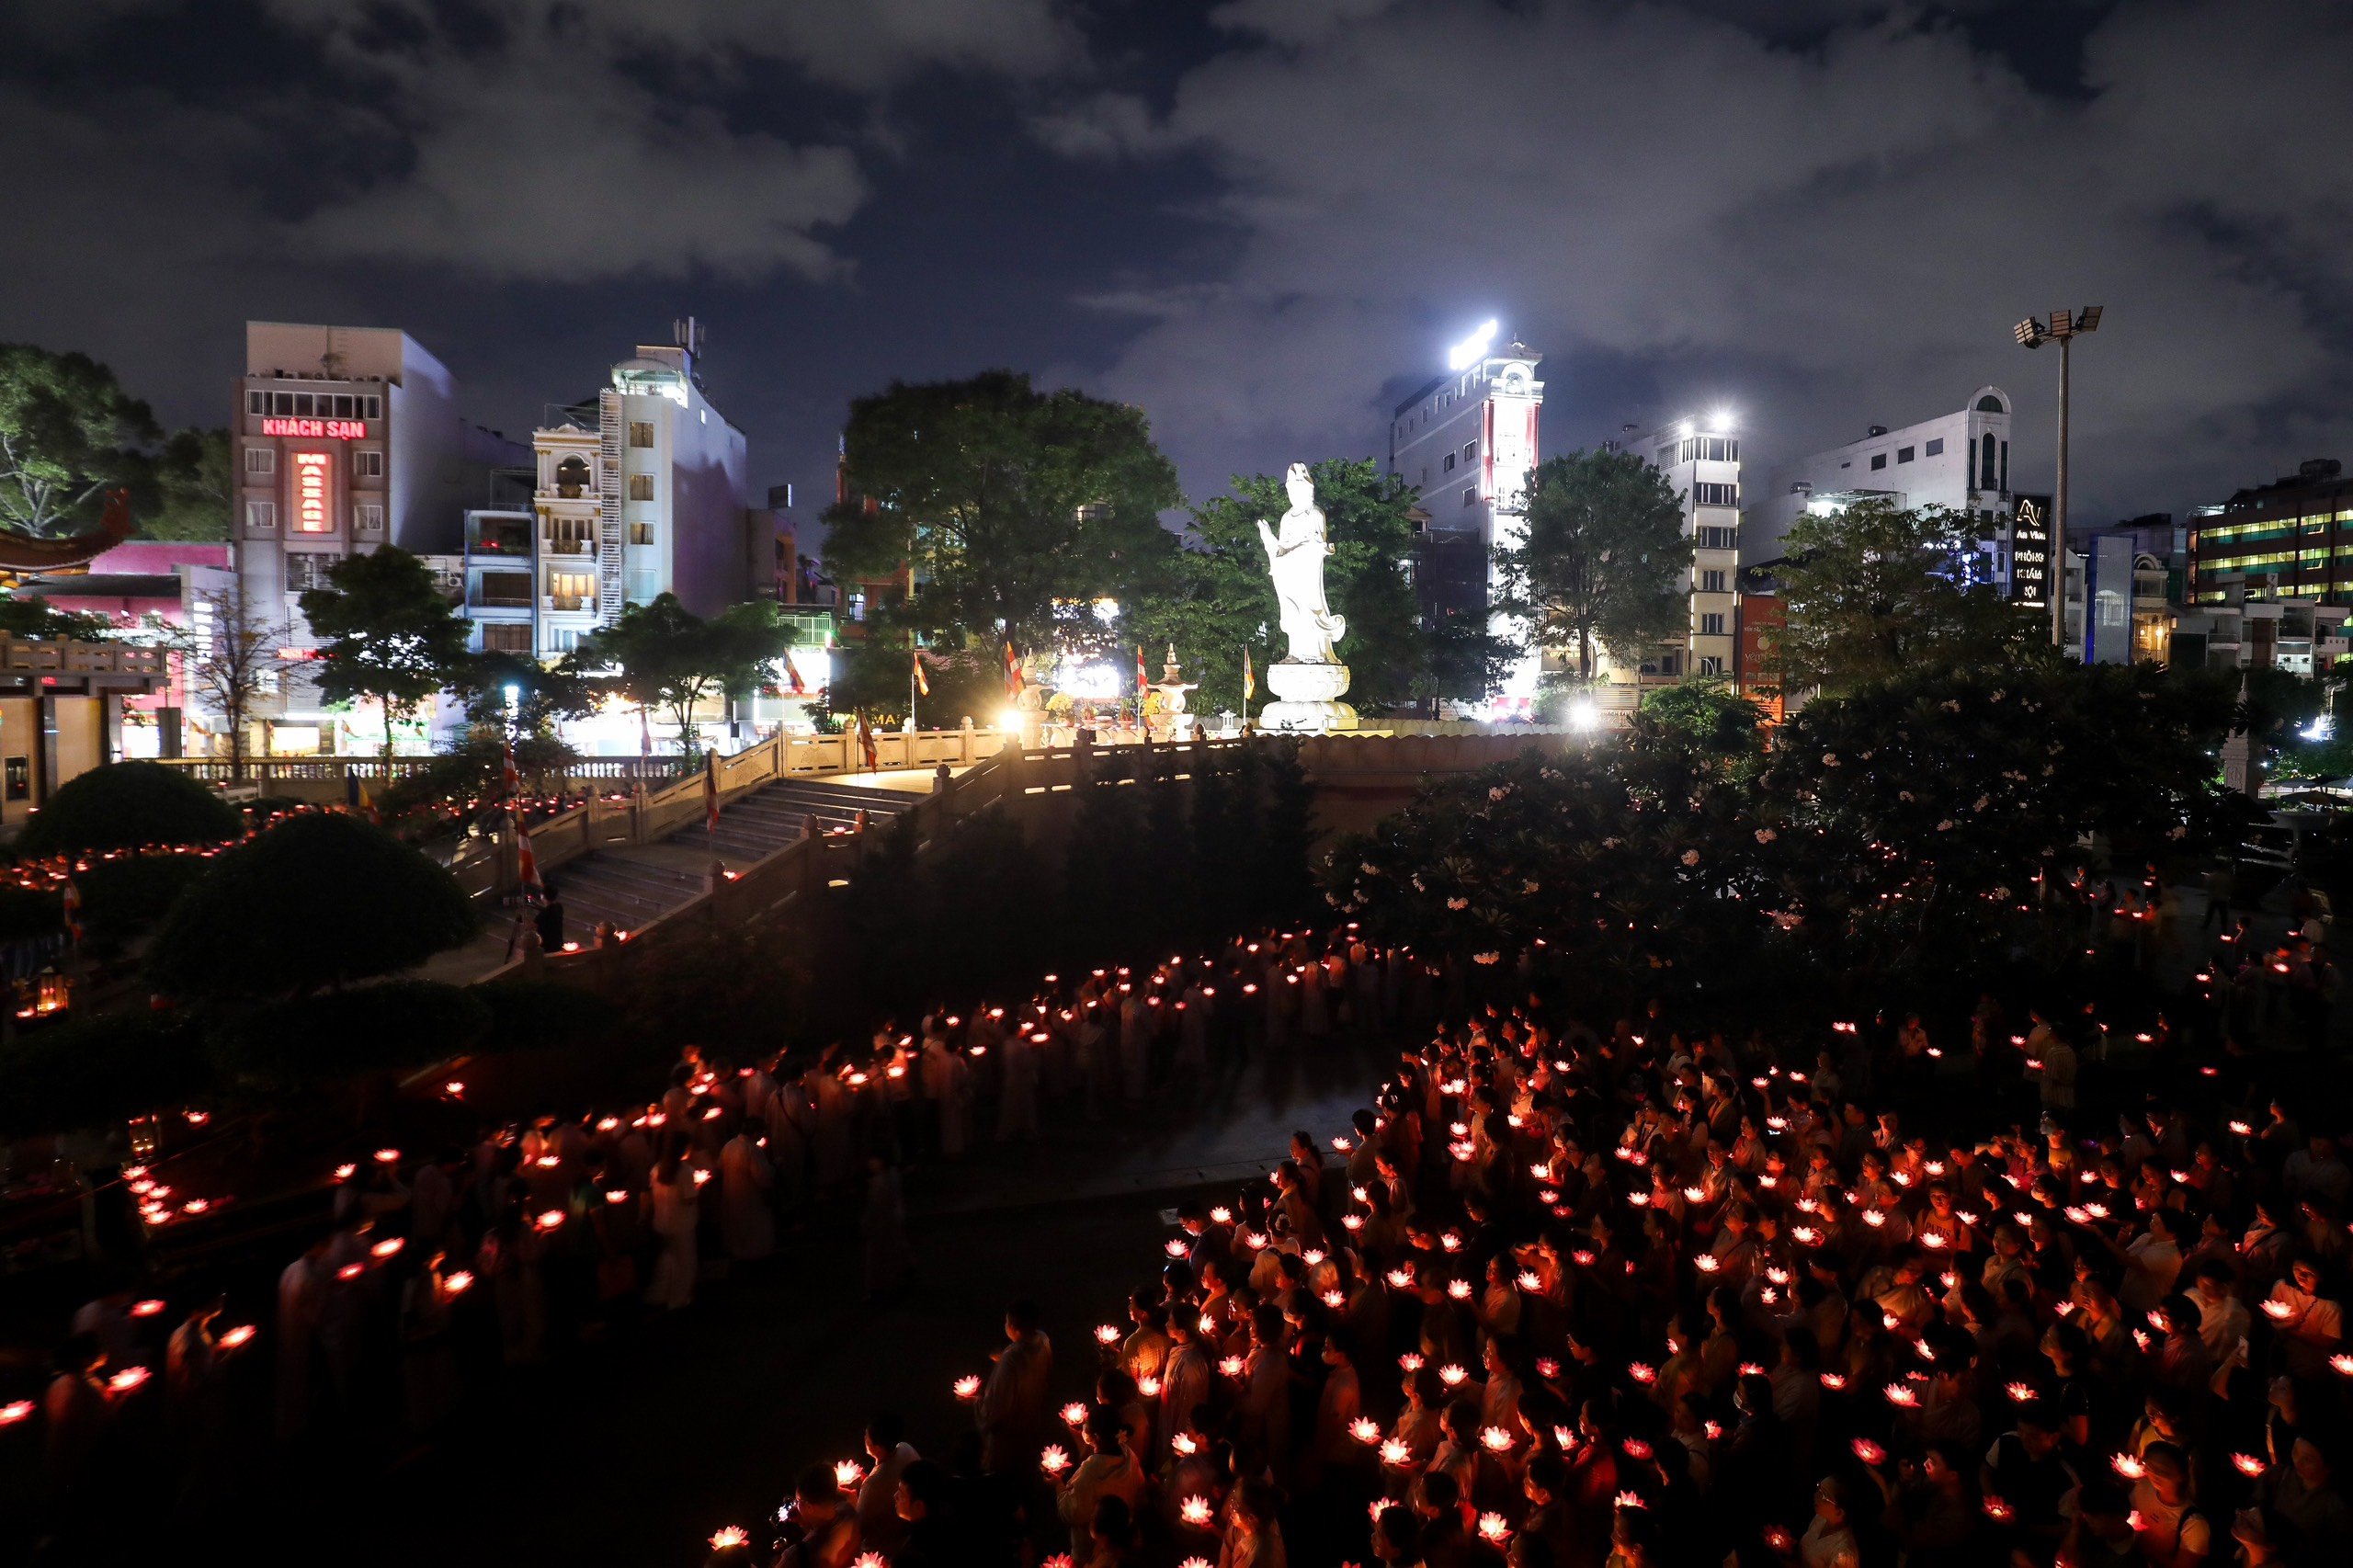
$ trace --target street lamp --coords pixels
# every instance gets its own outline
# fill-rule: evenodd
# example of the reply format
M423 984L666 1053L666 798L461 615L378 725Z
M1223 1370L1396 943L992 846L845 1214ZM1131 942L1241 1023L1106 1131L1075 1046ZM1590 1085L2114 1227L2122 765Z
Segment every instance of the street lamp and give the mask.
M2050 550L2052 630L2053 645L2065 645L2064 613L2066 591L2065 536L2068 505L2070 348L2075 336L2097 330L2105 308L2096 304L2070 312L2063 308L2052 312L2047 321L2029 316L2017 324L2013 333L2018 344L2032 350L2054 340L2062 347L2062 366L2058 415L2058 449L2055 493L2051 521Z

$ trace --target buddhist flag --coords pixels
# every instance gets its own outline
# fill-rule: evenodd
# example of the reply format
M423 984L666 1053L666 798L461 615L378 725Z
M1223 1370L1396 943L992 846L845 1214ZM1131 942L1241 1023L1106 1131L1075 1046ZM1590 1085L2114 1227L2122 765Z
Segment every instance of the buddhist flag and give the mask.
M1149 682L1143 651L1140 644L1136 651L1135 671L1137 694L1140 699L1147 695L1149 690Z
M858 716L856 733L867 771L879 771L879 756L873 733L865 715L861 710Z
M515 757L511 737L506 743L503 755L502 785L503 798L510 803L516 801L519 795L519 773Z
M796 697L805 697L809 692L788 648L783 654L783 665L790 693Z
M1008 697L1017 700L1026 686L1019 659L1009 637L1004 644L1004 662L1005 682Z
M649 760L653 753L653 745L647 710L642 703L640 709L641 729L641 756Z
M1243 695L1245 707L1255 698L1255 676L1250 653L1246 646L1244 652Z
M918 696L927 698L930 694L930 688L925 673L920 650L913 652L913 677L915 688Z
M518 831L517 835L518 880L523 898L527 905L544 903L545 889L536 864L536 858L529 834Z
M709 750L706 754L706 767L704 771L703 790L706 811L706 833L714 832L720 817L720 800L718 779L718 754Z

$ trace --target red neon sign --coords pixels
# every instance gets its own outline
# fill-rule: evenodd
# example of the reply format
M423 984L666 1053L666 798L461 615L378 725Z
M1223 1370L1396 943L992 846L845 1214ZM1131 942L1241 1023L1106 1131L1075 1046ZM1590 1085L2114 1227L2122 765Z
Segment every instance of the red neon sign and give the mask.
M262 422L263 435L315 438L360 439L367 436L367 423L361 420L327 419L291 417L267 417Z
M330 454L320 452L299 452L290 455L294 468L294 506L293 531L317 533L331 531L328 505Z

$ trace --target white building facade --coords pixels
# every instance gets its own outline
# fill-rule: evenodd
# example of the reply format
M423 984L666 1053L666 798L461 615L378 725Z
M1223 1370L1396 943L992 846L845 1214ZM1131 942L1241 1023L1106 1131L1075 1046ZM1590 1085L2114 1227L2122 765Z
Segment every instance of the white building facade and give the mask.
M248 322L245 374L235 383L233 442L237 490L233 520L239 582L250 617L283 630L285 676L254 706L263 732L256 749L297 754L361 743L381 733L381 721L327 710L304 669L303 653L317 645L298 608L301 592L324 584L335 562L392 544L425 558L455 598L463 591L462 543L466 511L487 501L494 471L527 460L527 449L459 416L454 377L437 358L397 329ZM407 743L424 747L426 723L420 717Z
M1829 515L1862 500L1881 500L1903 508L1942 507L1975 517L1984 579L2013 587L2015 597L2047 604L2039 577L2024 594L2014 578L2011 522L2016 510L2009 460L2012 400L1998 387L1983 386L1958 411L1894 429L1873 425L1859 440L1778 466L1747 509L1744 523L1743 560L1751 565L1772 562L1783 553L1781 541L1801 515ZM2042 563L2027 562L2029 573Z
M1668 684L1695 676L1727 679L1735 672L1742 459L1740 437L1721 416L1681 419L1621 442L1622 449L1651 463L1682 499L1684 536L1692 541L1693 558L1676 589L1688 607L1684 634L1659 645L1634 665L1600 655L1599 675L1612 685ZM1574 668L1572 655L1562 663L1564 672Z
M1449 354L1450 371L1399 403L1392 417L1387 470L1416 488L1427 519L1416 564L1417 592L1426 618L1471 613L1487 618L1495 631L1517 637L1518 629L1490 610L1501 591L1493 565L1493 551L1524 541L1527 476L1540 460L1539 428L1544 385L1536 375L1542 355L1518 342L1495 350L1495 323L1490 322ZM1517 662L1496 700L1506 710L1527 709L1536 695L1539 661L1534 656Z

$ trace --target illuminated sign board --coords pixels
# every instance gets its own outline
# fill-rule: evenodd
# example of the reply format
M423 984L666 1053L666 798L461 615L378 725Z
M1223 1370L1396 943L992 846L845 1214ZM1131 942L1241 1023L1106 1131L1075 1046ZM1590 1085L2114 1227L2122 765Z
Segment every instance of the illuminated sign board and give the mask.
M292 532L321 533L331 531L330 511L331 456L323 452L299 452L291 454L293 483L293 502Z
M1467 337L1455 345L1448 352L1449 369L1461 370L1483 358L1499 331L1499 322L1491 317Z
M367 424L364 420L325 419L304 417L268 417L262 420L262 434L269 436L351 440L365 438L368 433Z
M2022 495L2018 498L2011 523L2010 564L2010 598L2014 604L2048 608L2052 564L2049 496Z

